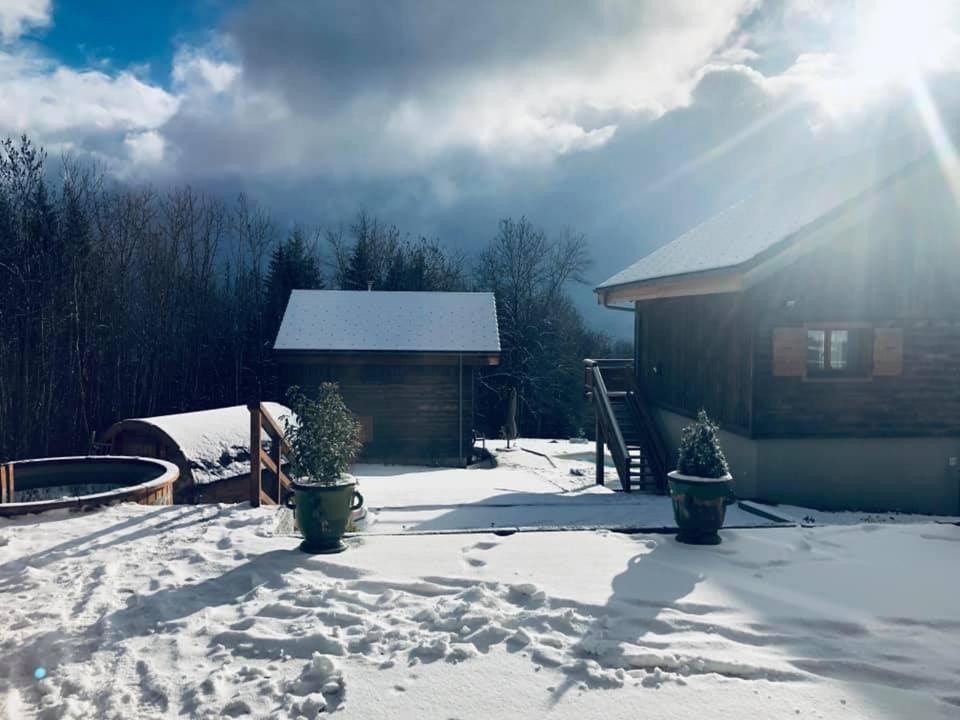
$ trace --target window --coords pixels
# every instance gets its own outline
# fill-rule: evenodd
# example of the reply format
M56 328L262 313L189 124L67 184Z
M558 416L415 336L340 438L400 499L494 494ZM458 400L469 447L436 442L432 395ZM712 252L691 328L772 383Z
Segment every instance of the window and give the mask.
M872 340L872 329L863 327L807 327L806 375L810 378L847 378L868 377L870 373L870 351Z

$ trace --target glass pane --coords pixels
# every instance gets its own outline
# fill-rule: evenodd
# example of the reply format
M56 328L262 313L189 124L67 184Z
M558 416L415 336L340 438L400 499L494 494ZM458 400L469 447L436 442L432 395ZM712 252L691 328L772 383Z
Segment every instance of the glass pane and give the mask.
M833 369L847 369L849 361L849 331L845 330L832 330L830 337L830 367Z
M821 330L808 330L807 335L807 367L817 369L825 369L825 331Z

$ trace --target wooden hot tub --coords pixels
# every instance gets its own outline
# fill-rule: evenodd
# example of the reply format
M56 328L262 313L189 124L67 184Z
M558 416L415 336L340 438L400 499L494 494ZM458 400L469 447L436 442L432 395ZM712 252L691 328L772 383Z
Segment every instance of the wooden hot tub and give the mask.
M179 469L172 463L157 459L120 456L90 456L24 460L0 465L0 516L10 516L66 508L85 509L122 502L132 502L148 505L171 505L173 498L173 485L179 477Z

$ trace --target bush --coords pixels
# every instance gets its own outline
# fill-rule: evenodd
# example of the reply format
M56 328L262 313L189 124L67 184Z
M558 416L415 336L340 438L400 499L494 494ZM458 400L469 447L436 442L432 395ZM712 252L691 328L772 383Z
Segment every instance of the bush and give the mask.
M718 435L718 426L710 420L705 411L701 410L698 414L696 421L682 430L677 469L680 474L708 478L719 478L728 473L729 467L721 447Z
M285 436L295 455L292 460L296 474L318 484L334 484L342 473L346 472L360 450L360 426L344 403L336 383L324 383L319 386L316 399L307 396L296 386L290 387L286 398L297 420L284 418Z

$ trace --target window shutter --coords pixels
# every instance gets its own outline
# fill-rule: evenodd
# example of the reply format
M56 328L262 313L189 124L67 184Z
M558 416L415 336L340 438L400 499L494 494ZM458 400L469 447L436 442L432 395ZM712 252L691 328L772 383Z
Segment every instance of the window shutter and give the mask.
M903 331L899 328L876 328L874 332L873 375L878 376L898 376L903 374Z
M773 375L780 377L802 377L804 373L806 358L807 333L804 327L783 327L773 329Z

